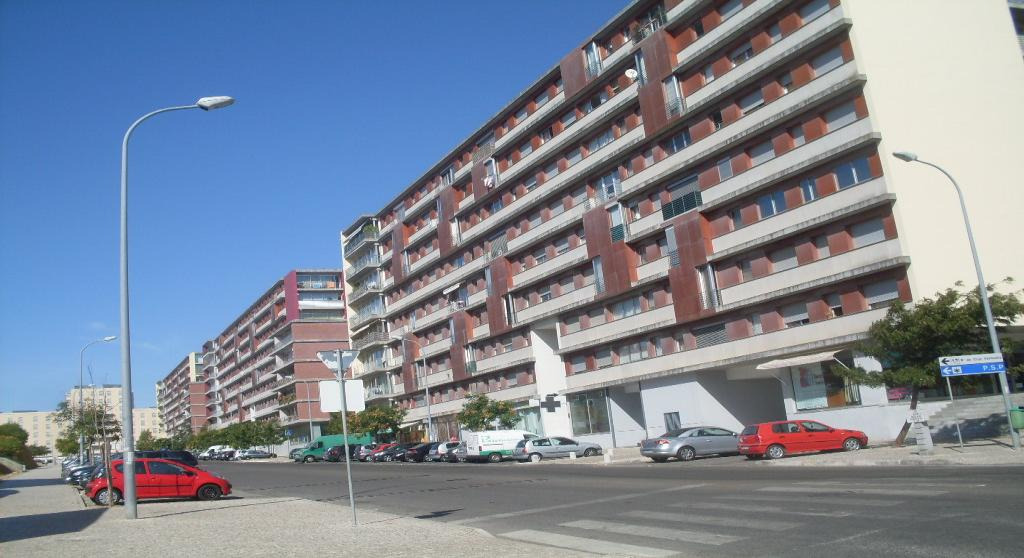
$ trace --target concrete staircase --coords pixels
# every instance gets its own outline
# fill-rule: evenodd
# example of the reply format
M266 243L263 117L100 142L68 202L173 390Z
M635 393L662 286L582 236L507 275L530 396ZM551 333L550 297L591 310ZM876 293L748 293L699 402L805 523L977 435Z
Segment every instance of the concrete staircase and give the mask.
M958 418L964 439L988 438L1009 435L1009 430L1002 395L960 398L928 417L927 421L935 442L951 442L957 439L956 425ZM1017 393L1009 395L1013 407L1024 406L1024 393Z

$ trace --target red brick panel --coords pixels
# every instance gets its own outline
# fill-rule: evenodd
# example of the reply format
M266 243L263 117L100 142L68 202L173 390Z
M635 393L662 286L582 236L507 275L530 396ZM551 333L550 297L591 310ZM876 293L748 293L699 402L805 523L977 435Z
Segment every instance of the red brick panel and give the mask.
M707 263L707 256L711 253L710 242L710 229L704 217L695 211L677 217L672 220L680 264L669 269L669 282L673 297L674 309L677 322L685 322L713 314L712 310L704 310L701 300L696 268Z
M457 381L461 380L468 379L469 375L466 369L464 345L468 342L470 328L468 314L464 311L453 313L452 318L454 328L451 334L452 346L450 350L450 363L453 374L453 380Z
M563 88L566 98L570 98L583 89L587 82L587 78L584 61L584 54L580 49L576 48L569 52L560 62L560 70L563 83Z

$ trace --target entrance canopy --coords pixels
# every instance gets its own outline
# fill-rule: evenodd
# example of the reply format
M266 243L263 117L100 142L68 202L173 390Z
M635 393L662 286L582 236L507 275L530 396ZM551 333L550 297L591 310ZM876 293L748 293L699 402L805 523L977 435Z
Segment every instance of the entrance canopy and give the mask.
M757 365L755 369L762 370L778 369L804 365L808 364L833 360L838 350L834 350L825 352L773 360Z

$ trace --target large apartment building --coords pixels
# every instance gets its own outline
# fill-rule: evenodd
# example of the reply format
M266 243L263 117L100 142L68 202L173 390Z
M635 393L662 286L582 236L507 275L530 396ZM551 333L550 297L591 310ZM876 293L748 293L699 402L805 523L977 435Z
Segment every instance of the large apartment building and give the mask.
M709 424L735 429L756 421L804 417L866 430L873 439L893 439L907 413L899 390L852 385L832 371L841 366L879 367L853 348L894 300L909 302L975 276L955 193L944 177L923 165L898 162L890 153L908 149L949 169L964 186L989 279L1024 275L1016 221L1024 200L1011 168L1022 150L1024 69L1005 2L881 2L874 0L637 0L620 12L378 212L360 217L342 232L353 346L361 352L352 374L365 382L368 403L401 405L412 434L422 436L428 412L439 440L458 433L455 414L470 393L516 402L528 430L624 447L682 425Z
M348 331L344 294L339 269L302 269L292 271L276 282L214 339L207 341L200 351L190 353L156 386L158 403L165 426L170 432L187 425L195 432L204 427L217 428L245 421L277 420L286 427L292 440L301 441L317 435L329 416L320 411L318 382L333 376L316 357L316 351L348 349Z

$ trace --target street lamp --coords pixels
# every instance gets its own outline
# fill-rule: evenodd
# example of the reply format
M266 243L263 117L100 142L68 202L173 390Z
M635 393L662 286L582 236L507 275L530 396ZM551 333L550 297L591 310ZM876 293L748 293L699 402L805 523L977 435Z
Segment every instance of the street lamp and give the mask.
M897 158L906 162L917 162L935 168L947 177L954 187L958 195L976 271L978 283L979 295L985 314L992 352L996 354L1002 354L1000 344L994 324L987 291L987 285L984 278L969 218L963 193L956 181L946 170L935 164L919 159L915 153L904 151L892 153ZM1008 422L1010 423L1010 432L1013 445L1015 450L1020 448L1020 439L1010 420L1011 403L1009 397L1009 388L1005 370L999 374L1000 386Z
M418 347L420 354L420 361L423 372L427 417L427 433L428 441L432 441L434 437L433 434L431 409L428 374L427 370L425 357L422 345L417 341L410 339L406 339L399 336L392 336L391 339L414 344Z
M121 156L120 223L120 324L122 372L122 435L125 441L123 455L125 471L130 473L124 475L124 504L129 519L137 519L137 508L135 476L130 472L134 470L134 446L132 421L133 399L131 380L128 263L128 202L127 175L128 145L132 133L142 122L158 114L173 111L193 109L210 110L229 106L234 103L234 98L223 96L201 98L191 105L162 108L149 113L136 120L127 130L123 138Z
M80 351L80 381L78 386L79 392L79 412L80 420L84 420L84 389L83 385L84 371L84 354L87 348L95 344L111 342L117 339L117 336L108 336L103 338L92 341L86 344ZM85 456L84 445L84 432L79 435L79 456L80 462L84 461ZM95 396L93 402L95 404Z

